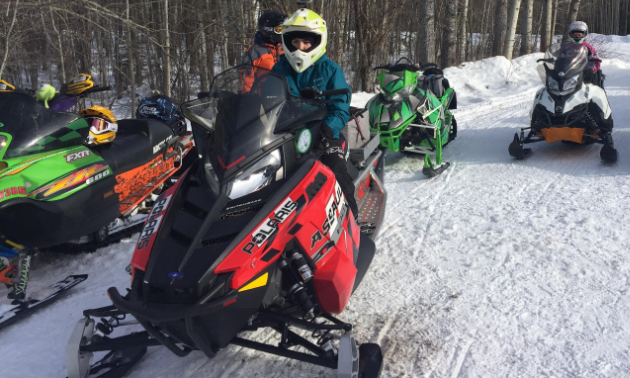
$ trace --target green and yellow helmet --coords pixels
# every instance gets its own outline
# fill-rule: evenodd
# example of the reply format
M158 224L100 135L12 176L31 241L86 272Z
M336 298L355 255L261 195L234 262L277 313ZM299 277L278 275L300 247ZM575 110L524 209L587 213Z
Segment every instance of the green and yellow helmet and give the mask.
M302 8L290 16L283 24L282 37L282 47L289 62L296 72L300 73L306 70L325 54L327 41L327 30L326 23L321 16L309 9ZM305 37L311 37L308 39L313 39L312 47L306 51L302 51L295 48L291 42L293 38L302 38Z

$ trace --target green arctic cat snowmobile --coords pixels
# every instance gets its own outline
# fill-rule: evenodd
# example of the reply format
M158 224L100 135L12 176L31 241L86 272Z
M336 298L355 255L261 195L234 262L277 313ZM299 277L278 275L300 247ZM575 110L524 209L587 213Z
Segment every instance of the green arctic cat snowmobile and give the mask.
M435 64L425 64L421 77L419 68L406 58L401 58L394 65L377 66L374 70L384 69L377 76L382 92L371 99L366 106L369 111L370 128L374 131L380 133L381 146L392 152L411 152L425 155L423 173L433 178L443 172L450 164L442 161L442 148L449 142L455 139L457 132L456 120L450 110L457 108L456 92L450 87L448 80L444 78L443 73ZM435 162L430 156L435 152ZM405 59L408 63L399 63Z

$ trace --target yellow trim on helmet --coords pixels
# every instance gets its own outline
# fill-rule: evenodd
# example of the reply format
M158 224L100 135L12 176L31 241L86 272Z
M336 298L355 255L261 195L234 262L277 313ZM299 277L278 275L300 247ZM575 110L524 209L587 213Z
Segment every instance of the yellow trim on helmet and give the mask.
M81 116L86 117L94 116L103 118L112 123L117 123L117 120L113 113L108 109L99 105L95 105L89 108L81 110L79 113Z
M112 142L115 138L117 132L113 131L101 134L96 134L94 133L90 130L89 134L91 138L90 138L92 143L96 145Z

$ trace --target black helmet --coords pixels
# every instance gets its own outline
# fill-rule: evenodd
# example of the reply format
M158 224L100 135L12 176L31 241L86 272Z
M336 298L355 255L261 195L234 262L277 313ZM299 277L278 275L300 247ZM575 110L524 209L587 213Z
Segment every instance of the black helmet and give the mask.
M258 31L263 39L267 42L277 44L281 43L281 38L282 24L288 16L276 11L266 11L259 17L258 22Z

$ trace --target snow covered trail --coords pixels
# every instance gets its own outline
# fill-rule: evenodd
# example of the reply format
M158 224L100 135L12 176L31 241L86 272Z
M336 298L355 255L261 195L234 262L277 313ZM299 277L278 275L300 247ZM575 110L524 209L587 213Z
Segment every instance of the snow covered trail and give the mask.
M528 124L528 114L538 82L532 71L536 55L516 59L513 66L495 58L447 71L447 76L461 95L457 118L460 129L458 138L444 149L444 158L453 164L443 175L431 180L421 174L422 157L390 153L386 165L386 186L389 192L386 217L377 243L378 253L370 270L341 318L355 324L358 341L381 343L385 357L384 378L393 377L623 377L630 371L630 249L630 130L630 66L620 60L607 60L602 68L608 76L607 89L616 125L613 135L621 158L614 167L601 164L599 146L533 145L533 156L525 161L514 161L506 151L515 131ZM65 377L65 344L83 309L110 304L104 291L112 285L122 289L130 283L125 271L134 245L135 238L90 254L75 256L44 256L33 274L33 290L69 273L90 273L90 278L58 302L0 333L4 377ZM334 371L231 346L210 361L198 351L180 359L163 348L151 348L129 377L335 377ZM261 340L277 340L275 335L259 332L247 336ZM626 39L617 43L628 50Z

